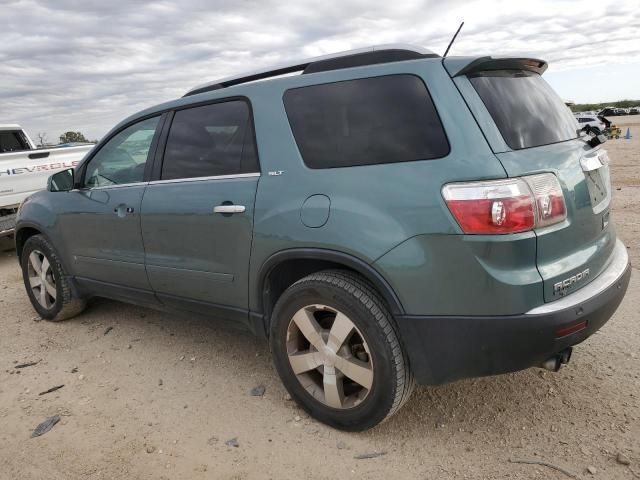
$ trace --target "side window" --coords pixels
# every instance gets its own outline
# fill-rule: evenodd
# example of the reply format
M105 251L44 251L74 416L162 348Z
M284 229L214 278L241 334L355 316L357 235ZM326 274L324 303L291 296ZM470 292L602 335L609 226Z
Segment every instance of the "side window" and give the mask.
M287 91L284 96L284 104L291 128L304 162L310 168L330 168L389 163L439 158L449 154L449 144L434 105L423 81L415 75L402 74L345 81L298 88Z
M140 182L144 180L144 172L151 145L160 117L156 116L142 121L128 127L117 134L106 143L89 162L85 175L85 186L90 188L97 187Z
M15 131L0 131L0 153L29 150L28 144L22 137L21 132Z
M161 179L193 178L258 172L259 168L254 139L253 127L248 103L241 100L234 100L175 111L167 141L164 156Z

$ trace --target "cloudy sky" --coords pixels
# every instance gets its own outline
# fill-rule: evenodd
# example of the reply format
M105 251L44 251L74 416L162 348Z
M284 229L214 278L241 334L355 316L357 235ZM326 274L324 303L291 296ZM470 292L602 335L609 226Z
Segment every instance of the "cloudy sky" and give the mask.
M0 123L21 123L34 138L37 132L46 131L51 142L64 130L81 130L88 138L101 138L116 122L140 109L181 95L190 87L220 77L280 62L376 44L398 42L420 44L441 54L462 19L466 25L449 55L522 54L546 59L551 65L545 77L563 98L581 102L612 101L624 98L640 98L640 5L637 0L523 1L454 1L296 0L209 0L158 1L110 0L0 0Z

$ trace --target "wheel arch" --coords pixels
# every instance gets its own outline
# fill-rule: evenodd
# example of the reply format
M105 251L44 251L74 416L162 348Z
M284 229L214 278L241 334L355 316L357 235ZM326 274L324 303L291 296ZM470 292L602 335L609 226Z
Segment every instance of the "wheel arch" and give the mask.
M28 239L36 235L40 235L44 237L55 251L62 266L66 273L70 276L71 272L67 261L68 259L62 256L60 250L52 240L51 236L45 232L46 229L37 224L29 223L22 223L16 228L15 235L15 245L18 262L21 262L22 252Z
M370 282L383 299L392 315L402 315L404 311L400 300L391 286L379 271L363 260L352 255L332 250L312 248L296 248L280 251L271 255L261 266L254 294L257 301L259 315L263 318L264 324L267 329L272 310L278 298L289 286L305 276L325 269L338 268L354 271Z
M22 252L25 244L30 237L37 235L42 235L46 237L42 231L42 230L33 225L27 224L16 229L15 236L15 245L18 261L21 261Z

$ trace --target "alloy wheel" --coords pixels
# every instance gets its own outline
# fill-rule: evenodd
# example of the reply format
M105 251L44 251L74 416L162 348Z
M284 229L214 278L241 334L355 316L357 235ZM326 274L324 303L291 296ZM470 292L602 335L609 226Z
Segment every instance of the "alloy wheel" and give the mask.
M367 344L361 332L347 315L329 306L316 304L303 307L294 314L287 329L287 352L290 365L300 384L317 400L329 407L340 409L347 409L355 407L365 399L371 390L374 378L373 360Z
M55 303L57 293L55 277L48 259L40 250L34 250L29 254L28 265L28 274L29 284L34 297L43 308L47 309L51 309Z

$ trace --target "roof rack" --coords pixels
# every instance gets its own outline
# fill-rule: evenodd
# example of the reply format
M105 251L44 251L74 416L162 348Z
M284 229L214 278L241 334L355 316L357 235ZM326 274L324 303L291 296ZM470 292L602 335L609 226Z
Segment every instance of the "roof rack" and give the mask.
M316 57L301 61L283 65L271 67L221 79L195 87L187 92L184 96L188 96L241 84L291 73L300 72L304 74L375 64L423 58L435 58L440 56L423 47L405 44L387 44L351 50Z

